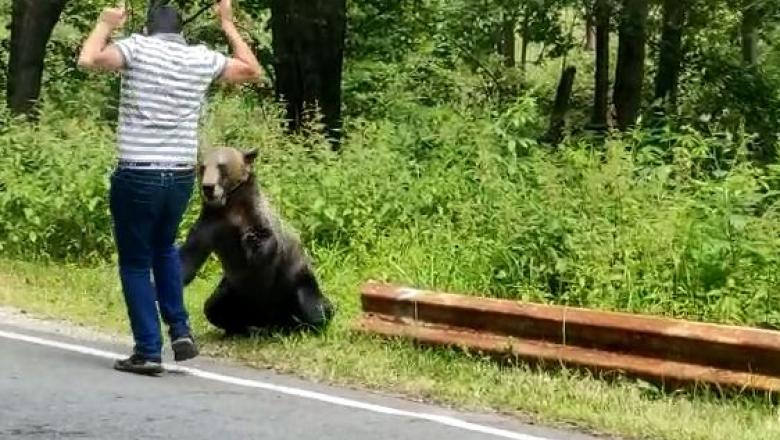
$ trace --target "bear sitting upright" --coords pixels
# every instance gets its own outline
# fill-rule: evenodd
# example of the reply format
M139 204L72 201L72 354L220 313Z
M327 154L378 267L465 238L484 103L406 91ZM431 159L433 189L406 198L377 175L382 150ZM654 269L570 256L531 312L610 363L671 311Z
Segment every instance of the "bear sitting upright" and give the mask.
M215 291L205 304L204 311L209 322L229 334L247 334L252 327L281 331L301 329L322 330L328 325L334 314L332 303L322 294L310 262L303 251L299 240L283 228L277 217L273 215L262 193L258 188L252 167L258 151L243 152L233 148L219 148L210 152L199 164L198 174L202 204L202 210L180 250L184 284L189 285L212 251L218 256L224 275Z

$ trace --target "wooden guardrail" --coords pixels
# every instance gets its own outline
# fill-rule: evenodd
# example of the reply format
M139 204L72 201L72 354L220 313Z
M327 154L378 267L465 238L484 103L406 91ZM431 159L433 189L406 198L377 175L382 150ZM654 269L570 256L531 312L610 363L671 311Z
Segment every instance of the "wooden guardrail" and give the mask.
M412 289L394 285L370 282L361 287L362 316L356 327L360 331L387 337L404 337L423 344L461 347L501 357L544 364L552 363L584 368L601 373L618 373L641 378L668 387L677 387L704 384L725 388L775 392L780 391L780 332L760 329L712 324L657 317L538 304Z

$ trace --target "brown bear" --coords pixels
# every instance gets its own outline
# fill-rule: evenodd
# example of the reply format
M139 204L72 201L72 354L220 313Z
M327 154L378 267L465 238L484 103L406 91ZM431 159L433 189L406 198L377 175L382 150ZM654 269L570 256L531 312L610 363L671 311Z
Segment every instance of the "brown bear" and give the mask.
M299 239L284 228L278 216L274 215L256 181L253 169L258 150L246 152L226 147L212 150L200 162L198 172L202 204L200 214L180 250L184 283L189 285L210 254L214 251L221 264L223 276L215 291L204 305L204 313L209 322L229 334L248 334L251 328L275 331L306 329L322 331L335 315L333 305L322 293L310 262L303 250Z

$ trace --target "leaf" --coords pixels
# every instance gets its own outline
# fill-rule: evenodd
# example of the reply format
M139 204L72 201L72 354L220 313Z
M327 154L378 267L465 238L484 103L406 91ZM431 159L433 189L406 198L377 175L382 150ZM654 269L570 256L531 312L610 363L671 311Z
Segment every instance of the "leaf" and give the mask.
M90 200L87 208L89 212L94 212L96 207L100 201L102 199L95 197Z
M743 232L745 229L749 221L747 217L742 215L733 214L729 216L729 223L732 228L738 232Z

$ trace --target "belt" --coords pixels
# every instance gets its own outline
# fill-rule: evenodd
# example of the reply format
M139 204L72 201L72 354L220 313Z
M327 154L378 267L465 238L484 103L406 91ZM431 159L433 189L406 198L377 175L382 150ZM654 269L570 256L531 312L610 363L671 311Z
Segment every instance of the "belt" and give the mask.
M182 162L173 163L167 162L146 162L132 161L120 160L118 164L120 168L149 169L165 169L188 170L195 168L192 163Z

